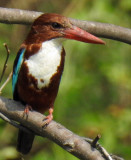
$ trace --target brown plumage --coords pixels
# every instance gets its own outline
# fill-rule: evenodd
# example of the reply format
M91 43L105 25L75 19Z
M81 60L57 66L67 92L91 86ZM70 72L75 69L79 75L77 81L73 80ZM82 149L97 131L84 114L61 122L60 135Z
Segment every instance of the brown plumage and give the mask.
M38 82L36 78L31 75L29 75L27 64L25 63L22 64L18 79L17 88L19 95L20 99L24 102L25 102L30 105L31 105L32 108L37 111L43 113L48 109L52 107L54 104L55 99L57 95L60 81L64 66L65 54L64 48L61 54L61 59L60 66L58 66L57 71L58 72L53 75L52 75L49 86L41 89L40 90L37 86Z
M34 22L31 28L31 30L28 35L24 43L27 44L37 43L41 43L47 40L47 39L50 40L50 39L59 37L59 38L64 36L64 30L67 28L71 27L71 23L70 23L69 19L61 15L57 14L46 13L48 14L44 14L37 18ZM53 24L54 22L60 24L61 26L60 28L56 29L55 30L52 26L52 22Z
M35 20L28 35L26 39L21 46L14 63L13 72L13 96L15 101L20 101L27 106L25 110L26 114L30 106L35 110L39 112L43 113L49 109L49 114L46 118L46 125L53 119L53 112L54 102L56 98L58 91L60 81L64 66L65 54L64 48L59 50L59 46L55 45L56 41L51 41L55 47L49 51L46 47L41 51L44 41L48 43L44 43L49 45L49 47L53 47L49 43L50 40L61 38L78 40L79 41L90 43L104 44L104 42L98 38L79 28L71 24L70 20L63 16L56 14L48 13L42 15ZM20 153L26 154L30 151L34 138L34 133L30 134L20 130L19 131L17 149ZM47 59L39 66L42 67L43 63L47 64L51 67L55 67L50 69L50 68L44 73L41 67L40 69L37 61L39 56L40 57L44 55ZM55 55L54 60L49 63L51 57L47 56L43 53L49 54L51 56L54 52L54 48L56 52ZM46 75L43 76L42 74L48 74L49 71L49 79L47 79L48 84L45 86L45 79ZM33 60L33 65L35 60L37 71L35 72L36 68L31 65L28 60ZM39 76L36 72L37 72L39 68L41 72ZM34 55L38 55L37 60L33 57ZM34 69L30 71L30 68ZM56 68L56 72L55 69L53 69ZM59 58L60 55L60 60Z

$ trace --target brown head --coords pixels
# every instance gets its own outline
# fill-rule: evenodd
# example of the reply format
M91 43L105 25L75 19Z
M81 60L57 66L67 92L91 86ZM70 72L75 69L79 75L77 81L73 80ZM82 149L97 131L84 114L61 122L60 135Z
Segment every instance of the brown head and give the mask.
M31 30L25 42L26 44L29 43L40 43L45 41L48 40L56 38L61 38L72 39L80 41L89 43L104 44L104 43L105 42L100 39L81 29L75 26L71 23L69 19L61 15L53 13L45 13L47 14L43 14L35 20L31 28Z

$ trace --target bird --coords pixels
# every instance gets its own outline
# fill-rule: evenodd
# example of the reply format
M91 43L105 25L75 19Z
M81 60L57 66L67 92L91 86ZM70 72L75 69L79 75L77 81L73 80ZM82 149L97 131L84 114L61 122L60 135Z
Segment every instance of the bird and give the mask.
M29 115L29 111L32 109L39 112L43 114L46 110L50 113L44 118L47 125L52 121L53 117L54 104L58 91L60 82L64 67L65 55L65 51L63 47L63 41L67 39L71 39L87 43L101 44L105 44L105 42L91 34L80 28L72 24L69 18L66 17L59 14L53 13L46 13L41 15L35 19L28 34L26 38L21 45L19 50L14 61L12 82L13 98L16 101L18 101L25 105L24 113ZM28 154L31 150L35 135L32 133L28 133L24 131L19 129L18 137L17 142L17 151L23 154Z

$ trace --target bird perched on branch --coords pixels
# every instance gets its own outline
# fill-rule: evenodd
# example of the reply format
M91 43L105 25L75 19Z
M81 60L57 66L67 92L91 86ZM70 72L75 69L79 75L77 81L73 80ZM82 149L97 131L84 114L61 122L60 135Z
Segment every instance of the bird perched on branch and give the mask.
M68 18L57 14L49 13L45 13L47 14L43 14L35 20L27 37L21 46L17 54L16 58L14 62L13 71L13 78L12 82L13 90L13 96L14 100L19 101L25 105L24 113L27 114L31 108L41 113L43 113L48 110L49 114L45 120L46 124L50 123L53 118L54 101L55 101L57 95L60 82L64 66L65 56L65 52L62 43L64 39L72 39L88 43L103 44L105 43L102 40L79 28L73 25ZM19 129L18 139L17 150L23 154L27 154L30 150L35 136L33 133L27 133Z

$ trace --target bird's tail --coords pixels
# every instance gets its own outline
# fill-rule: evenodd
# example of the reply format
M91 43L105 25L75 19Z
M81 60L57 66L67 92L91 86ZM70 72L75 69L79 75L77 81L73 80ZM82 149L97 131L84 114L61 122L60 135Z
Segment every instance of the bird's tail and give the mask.
M20 153L24 154L28 154L32 147L33 142L35 135L32 133L28 133L24 131L20 130L19 129L17 144L17 149Z

